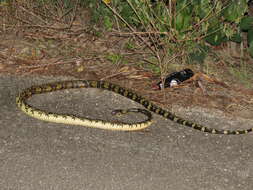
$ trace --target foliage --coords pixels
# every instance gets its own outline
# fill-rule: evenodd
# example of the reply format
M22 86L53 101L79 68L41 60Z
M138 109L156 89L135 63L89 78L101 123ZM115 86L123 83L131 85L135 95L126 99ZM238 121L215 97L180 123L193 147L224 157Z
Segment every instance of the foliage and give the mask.
M248 45L249 49L248 47L249 54L253 57L253 17L251 16L247 16L243 17L240 23L240 29L245 32L247 32L247 39Z
M239 24L244 25L241 21L248 9L248 0L190 0L176 0L178 1L170 0L165 1L159 0L156 1L152 0L108 0L103 3L109 10L123 22L123 26L127 26L139 39L146 43L147 37L150 42L146 44L157 59L162 72L166 72L166 70L168 63L176 62L181 62L187 60L194 60L197 62L203 62L204 59L208 52L208 48L206 48L206 42L211 45L216 46L229 40L237 42L241 42L241 37ZM249 47L253 49L252 33L248 32L249 36ZM102 14L104 19L106 15Z
M36 0L35 4L33 0L0 0L0 2L16 3L25 2L30 6L25 10L32 10L31 13L41 13L30 22L28 13L25 20L32 24L41 22L48 23L46 19L52 19L56 21L65 17L66 22L71 24L75 17L76 5L85 7L89 7L92 12L92 22L99 24L103 24L106 30L111 30L116 28L122 31L126 31L127 26L129 29L128 34L135 35L142 42L144 47L148 48L156 59L157 65L163 74L165 73L169 63L182 62L189 62L202 63L208 53L209 49L207 46L217 46L230 40L239 43L242 41L242 32L246 32L248 42L249 52L253 57L253 17L248 16L244 16L248 9L248 0L101 0L97 1L91 0ZM51 7L56 10L57 14L52 14ZM134 47L134 44L130 44L129 48Z

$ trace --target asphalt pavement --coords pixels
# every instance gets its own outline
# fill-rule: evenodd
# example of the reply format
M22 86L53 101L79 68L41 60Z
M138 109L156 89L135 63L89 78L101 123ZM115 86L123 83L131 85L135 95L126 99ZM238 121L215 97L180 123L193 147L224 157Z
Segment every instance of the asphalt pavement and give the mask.
M253 134L232 136L205 134L180 125L156 115L154 116L155 123L143 131L131 132L120 132L45 122L29 117L18 109L15 104L15 97L18 92L31 85L60 80L69 79L64 77L60 78L32 76L27 77L9 76L1 74L0 79L0 190L116 190L240 190L253 190ZM141 107L140 105L113 93L95 89L75 89L34 96L29 102L36 107L54 112L76 114L84 117L106 119L114 119L109 112L114 109L132 107ZM200 108L177 108L176 111L179 115L210 127L214 127L218 129L246 128L253 127L252 120L229 117L218 111L207 110ZM130 121L138 119L135 115L130 115L125 119Z

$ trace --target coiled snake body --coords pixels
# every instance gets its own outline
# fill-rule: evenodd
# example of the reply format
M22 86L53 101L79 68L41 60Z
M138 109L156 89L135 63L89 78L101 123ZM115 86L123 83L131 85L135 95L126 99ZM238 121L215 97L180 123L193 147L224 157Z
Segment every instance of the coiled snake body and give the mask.
M19 108L28 115L38 119L53 122L60 123L77 125L81 125L89 127L106 129L113 130L120 130L127 131L140 130L145 128L152 124L152 115L149 111L153 112L165 118L200 131L215 134L222 134L231 135L242 134L246 134L253 131L253 128L242 130L219 130L211 128L206 127L181 118L164 109L163 109L152 103L148 100L132 91L111 83L106 81L80 80L75 80L71 81L65 81L46 84L31 87L26 89L19 94L16 98L16 103ZM119 113L138 112L143 114L147 116L147 119L143 121L130 124L126 123L119 123L100 120L96 120L84 118L80 118L72 115L64 115L53 113L47 112L33 107L29 105L26 101L30 97L35 94L39 94L73 88L96 88L108 90L114 92L132 100L144 106L146 109L133 108L126 110L115 110L114 113Z

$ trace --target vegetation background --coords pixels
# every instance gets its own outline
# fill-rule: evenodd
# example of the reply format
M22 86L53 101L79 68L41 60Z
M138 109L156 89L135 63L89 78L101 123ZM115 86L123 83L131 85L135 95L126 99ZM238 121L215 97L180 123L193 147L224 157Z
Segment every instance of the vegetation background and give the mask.
M164 105L179 104L185 106L195 105L218 109L234 114L240 114L245 117L249 117L253 115L247 115L252 108L253 39L253 8L251 0L135 0L106 0L102 1L82 0L0 0L0 20L1 24L0 31L0 72L30 75L34 74L53 75L69 75L79 78L106 80L118 83L126 87L134 89L154 101ZM152 90L152 86L172 72L180 70L185 68L190 68L201 75L192 81L179 88L156 91Z

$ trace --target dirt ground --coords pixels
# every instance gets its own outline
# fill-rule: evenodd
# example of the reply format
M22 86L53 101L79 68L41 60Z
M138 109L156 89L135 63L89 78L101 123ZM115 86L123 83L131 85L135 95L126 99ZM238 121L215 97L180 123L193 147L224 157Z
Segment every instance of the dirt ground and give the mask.
M75 35L69 36L64 32L57 34L50 34L37 33L33 30L27 30L23 32L15 31L0 34L0 72L18 75L70 76L83 79L107 80L121 85L127 88L133 89L147 98L164 107L169 107L174 104L186 107L190 107L199 106L221 110L228 114L248 118L252 117L253 113L253 88L251 80L253 71L247 68L247 76L249 79L245 83L230 72L232 67L242 72L241 67L238 63L238 58L227 57L230 61L231 65L226 65L221 59L218 63L213 60L208 59L205 63L205 67L196 64L190 65L184 65L179 63L170 67L171 72L178 71L185 68L190 68L196 73L204 73L208 76L222 83L223 84L202 80L201 83L204 87L204 91L199 86L197 82L193 82L187 83L179 87L162 91L153 90L152 86L160 80L159 76L150 70L144 60L146 55L139 51L127 51L124 47L128 40L124 37L115 36L109 33L98 37L87 29ZM225 46L222 50L217 50L217 52L224 52L228 55L228 50ZM250 57L245 63L250 66L253 62ZM117 59L118 54L122 57Z

